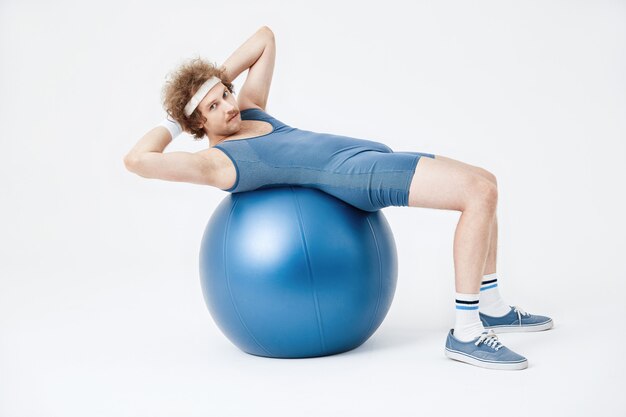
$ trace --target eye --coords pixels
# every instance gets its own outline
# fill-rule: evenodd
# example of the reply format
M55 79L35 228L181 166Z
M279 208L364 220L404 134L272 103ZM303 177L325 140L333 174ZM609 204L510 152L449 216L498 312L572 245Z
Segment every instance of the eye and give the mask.
M225 90L223 94L224 96L227 95L228 95L229 91L227 90ZM214 109L213 108L213 106L217 105L215 103L211 105L209 109L210 110Z

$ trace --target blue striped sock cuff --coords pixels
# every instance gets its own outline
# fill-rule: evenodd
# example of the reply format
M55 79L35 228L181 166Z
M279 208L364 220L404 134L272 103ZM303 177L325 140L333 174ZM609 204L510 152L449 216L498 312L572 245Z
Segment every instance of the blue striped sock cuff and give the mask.
M488 280L482 281L480 289L481 292L492 288L496 288L498 286L497 281L497 279L490 279Z
M478 305L479 301L472 301L470 302L466 301L462 301L456 300L456 309L459 310L478 310L479 306Z
M457 310L478 310L479 306L479 294L468 294L456 293L455 302L455 306Z

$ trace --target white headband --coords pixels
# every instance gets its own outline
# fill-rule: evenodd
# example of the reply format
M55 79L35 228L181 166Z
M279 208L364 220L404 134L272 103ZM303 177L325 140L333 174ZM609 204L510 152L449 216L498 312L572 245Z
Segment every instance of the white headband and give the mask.
M186 105L184 109L184 113L188 118L197 107L202 100L211 89L211 88L222 81L218 78L214 76L205 81L195 94L191 98Z

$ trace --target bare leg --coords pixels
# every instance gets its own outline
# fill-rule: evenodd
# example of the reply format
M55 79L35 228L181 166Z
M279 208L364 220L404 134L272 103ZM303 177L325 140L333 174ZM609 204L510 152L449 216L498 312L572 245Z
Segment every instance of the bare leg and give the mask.
M492 228L494 223L497 203L497 186L482 176L463 167L440 160L438 155L435 159L424 157L420 159L410 186L409 197L409 206L462 211L455 233L454 243L455 287L458 293L479 293L482 277L485 270Z
M496 272L497 248L498 233L497 216L494 216L494 220L492 224L491 229L489 247L488 254L485 267L483 274L484 275L492 274Z
M483 275L491 274L496 272L497 251L498 233L497 215L495 215L490 234L489 248L485 268ZM460 167L471 171L483 177L493 183L497 188L497 180L494 174L482 168L471 165L446 157L437 155L435 159L459 166Z

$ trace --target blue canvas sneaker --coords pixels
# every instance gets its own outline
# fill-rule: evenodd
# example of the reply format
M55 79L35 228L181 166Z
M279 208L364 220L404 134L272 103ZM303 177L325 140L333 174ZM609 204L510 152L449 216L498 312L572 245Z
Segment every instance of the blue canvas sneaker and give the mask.
M473 340L465 342L458 339L454 336L454 329L451 329L447 336L445 348L445 355L450 358L455 360L465 362L477 366L490 369L509 370L520 370L528 367L528 362L526 358L512 351L503 345L498 339L497 335L491 330L484 332Z
M517 306L510 306L511 310L505 315L501 317L494 317L483 314L479 312L480 319L485 329L493 329L496 333L519 332L539 331L551 329L554 323L551 318L544 316L529 314Z

